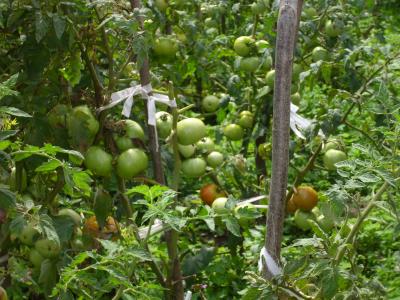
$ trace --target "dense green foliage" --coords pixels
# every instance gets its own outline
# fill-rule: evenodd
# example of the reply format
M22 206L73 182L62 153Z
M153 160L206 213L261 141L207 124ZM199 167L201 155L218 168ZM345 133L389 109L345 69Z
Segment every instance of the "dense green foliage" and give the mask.
M279 294L295 299L395 299L400 297L399 189L400 143L400 25L398 1L360 0L338 1L320 0L304 1L293 67L292 99L299 107L298 114L313 121L307 128L299 128L305 139L291 133L290 148L289 191L301 184L313 187L318 193L318 204L310 213L291 206L285 222L282 261L283 273L270 282L259 276L257 265L265 237L266 199L254 205L237 205L240 200L260 195L268 195L271 171L272 113L277 7L267 0L249 1L162 0L144 1L142 9L133 9L129 1L56 1L0 0L0 285L6 289L10 299L171 299L171 245L164 231L178 233L177 247L185 292L191 291L193 299L278 299ZM176 98L178 109L157 103L157 111L169 111L157 115L158 141L166 185L157 184L146 101L136 94L129 121L121 113L123 103L102 111L113 93L140 84L140 71L148 58L150 62L151 84L155 92ZM200 200L199 189L213 182L225 191L228 200L213 208ZM158 230L162 221L165 230ZM226 195L219 190L217 197Z

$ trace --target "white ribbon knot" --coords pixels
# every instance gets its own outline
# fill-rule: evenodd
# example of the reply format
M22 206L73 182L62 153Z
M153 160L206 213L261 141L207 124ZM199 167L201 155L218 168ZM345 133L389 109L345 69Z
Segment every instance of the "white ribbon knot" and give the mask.
M273 276L281 275L282 274L282 270L281 269L272 257L268 252L265 247L263 247L260 252L260 257L258 262L258 266L259 272L262 272L264 263L265 260L266 267Z
M302 139L306 139L304 135L302 134L300 130L304 130L312 124L312 120L307 119L297 114L298 109L300 108L292 103L290 103L290 127L295 134L297 136ZM319 130L319 135L323 137L324 137L323 131Z

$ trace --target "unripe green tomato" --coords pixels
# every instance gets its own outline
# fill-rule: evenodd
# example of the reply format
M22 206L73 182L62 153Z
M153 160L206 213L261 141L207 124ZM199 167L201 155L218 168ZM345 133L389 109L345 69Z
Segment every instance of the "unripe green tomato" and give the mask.
M207 164L206 163L203 158L191 158L184 160L182 163L182 171L186 176L191 177L198 177L202 176L205 173Z
M148 165L148 160L147 156L143 150L137 149L128 149L119 155L117 162L117 173L121 178L126 179L131 179L135 176L143 172L147 169Z
M182 145L178 144L178 148L179 152L184 158L188 158L194 155L195 153L196 147L193 145Z
M249 111L242 111L240 114L239 120L238 123L241 127L246 128L252 128L254 120L253 114Z
M121 136L115 135L114 138L114 140L118 149L118 150L122 152L131 148L134 148L134 144L131 138L125 136Z
M265 81L266 81L266 85L270 87L272 89L274 88L275 76L275 70L271 70L266 74Z
M263 14L266 10L266 8L262 2L260 2L256 1L251 4L251 9L253 14L256 15Z
M303 12L304 12L304 14L305 18L309 20L314 18L319 15L318 14L317 10L313 7L309 7L305 8Z
M39 236L39 231L31 224L27 224L22 230L18 237L22 243L30 246L34 244L35 239Z
M327 61L329 57L329 54L327 50L319 46L318 46L314 48L312 52L312 60L315 62L322 60L323 61Z
M299 85L295 83L294 82L291 86L291 94L293 94L297 92L298 92L299 88Z
M97 146L90 146L85 155L85 160L84 162L86 167L96 175L101 176L110 176L112 171L112 156L101 148Z
M300 93L297 92L291 95L291 102L296 105L299 106L301 99Z
M226 126L223 131L225 136L229 139L235 141L240 140L243 138L244 134L243 128L239 125L235 124L230 124Z
M85 244L82 238L83 237L75 237L75 238L71 240L71 246L73 250L84 250L85 248Z
M269 143L264 143L259 145L257 150L260 157L265 160L266 159L270 156L272 148L271 144Z
M66 216L68 217L74 222L75 226L79 226L81 222L81 217L77 212L72 209L68 208L63 208L65 209L61 209L58 213L58 215L62 216Z
M329 138L327 142L326 140L326 143L324 143L322 150L323 153L331 149L339 150L343 151L344 150L344 146L341 140L333 138Z
M224 159L224 158L223 154L217 151L211 151L213 152L209 153L206 160L207 160L207 163L210 167L215 168L219 166L223 163Z
M173 124L173 120L172 115L167 112L161 111L156 113L156 125L159 138L164 139L166 139L171 133Z
M212 152L215 148L215 145L212 139L208 137L204 137L197 142L196 147L200 152L204 153L208 153Z
M160 37L154 41L153 48L155 54L159 57L167 59L171 59L174 58L179 48L177 41L172 38L168 37Z
M221 214L227 212L228 210L225 206L228 200L229 199L225 197L222 197L215 199L212 204L212 207L217 214Z
M323 162L326 169L331 170L336 170L336 168L335 164L342 161L346 160L347 158L346 154L342 151L333 149L329 149L331 150L326 151L323 158Z
M87 129L91 137L94 137L97 133L100 127L99 123L93 114L90 108L86 105L82 105L80 106L74 107L71 114L69 114L69 117L67 121L67 125L69 130L70 137L76 135L74 127L72 123L76 122L76 121L80 122L80 121L84 120L84 125Z
M233 46L235 52L239 55L244 57L249 55L251 53L252 47L253 46L255 42L253 38L249 36L241 36L236 39Z
M309 223L308 220L315 220L315 215L311 212L305 212L301 210L297 210L294 217L294 221L297 227L305 231L312 229Z
M42 263L45 258L35 249L31 249L29 255L29 259L32 264L35 268L40 268Z
M123 128L125 132L124 136L133 139L138 139L142 141L144 141L145 135L143 129L140 124L132 120L128 119L126 120L122 120L117 123L117 125L122 125Z
M269 56L264 59L266 60L263 60L261 66L262 70L267 71L271 70L273 61L271 56Z
M199 119L195 118L188 118L178 122L177 126L177 130L178 142L183 145L188 145L197 143L198 141L206 135L206 127L204 123Z
M58 256L61 250L59 243L53 240L45 239L40 239L42 240L38 240L35 244L35 249L37 250L39 254L45 258L54 258Z
M156 7L159 11L164 12L167 10L168 6L168 4L166 0L155 0L154 3Z
M299 78L301 71L302 73L302 69L301 65L295 63L294 65L293 63L293 68L292 73L293 81L297 81Z
M245 57L240 60L239 69L244 72L249 72L247 73L255 72L258 68L260 64L260 59L257 57Z
M64 104L57 104L48 114L48 119L49 123L52 128L65 128L67 125L68 116L70 113L72 109L66 105Z
M255 43L258 53L263 53L265 50L266 49L270 47L270 45L268 41L264 40L259 40Z
M343 22L341 20L337 20L333 21L332 20L328 20L325 24L325 33L330 37L336 37L340 35L342 33L344 26Z
M219 104L220 102L219 98L213 95L209 95L205 97L204 97L202 101L202 109L206 112L214 112L219 108Z

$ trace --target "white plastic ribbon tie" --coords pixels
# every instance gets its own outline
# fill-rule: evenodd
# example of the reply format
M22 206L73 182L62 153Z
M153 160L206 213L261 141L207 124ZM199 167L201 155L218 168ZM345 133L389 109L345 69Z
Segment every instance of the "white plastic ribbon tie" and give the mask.
M148 124L155 126L155 112L156 114L155 102L163 103L171 107L177 107L175 99L170 100L168 96L162 94L156 93L152 93L152 88L151 83L143 86L141 84L116 92L111 95L111 101L109 104L98 109L99 112L113 107L124 101L122 113L125 117L129 118L134 102L133 97L137 95L141 95L143 99L147 99L148 101L147 106L149 110L149 115Z
M192 298L192 292L191 291L187 291L185 295L184 300L191 300Z
M282 270L281 269L272 257L268 252L265 247L263 247L260 252L260 257L258 262L258 266L259 272L262 272L263 268L263 261L265 261L267 269L268 269L270 273L274 276L280 275L282 274Z
M302 139L306 139L300 130L304 130L312 124L312 120L307 119L297 114L298 109L300 108L292 103L290 103L290 127L295 134L297 136ZM324 137L324 133L320 130L318 134L323 137Z

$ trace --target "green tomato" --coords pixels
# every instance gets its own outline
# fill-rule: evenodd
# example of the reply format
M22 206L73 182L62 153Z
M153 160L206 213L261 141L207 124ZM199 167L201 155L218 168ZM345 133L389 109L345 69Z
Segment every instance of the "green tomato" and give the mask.
M254 118L253 114L249 111L242 111L240 114L239 120L238 123L241 127L246 128L252 128L254 122Z
M206 127L204 123L199 119L195 118L188 118L178 122L177 126L177 130L178 142L183 145L187 145L194 144L197 142L206 135Z
M131 179L138 174L143 172L147 169L148 165L148 160L147 156L143 150L137 149L128 149L119 155L117 162L117 173L121 178L126 179Z
M35 248L38 252L39 254L45 258L53 258L57 257L60 253L61 249L59 243L53 240L45 239L40 239L42 240L38 240L35 244Z
M333 20L327 20L325 24L325 33L330 37L336 37L340 35L342 33L344 26L343 22L339 20L331 21Z
M178 144L178 148L179 152L184 158L188 158L194 155L195 153L196 147L193 145L182 145Z
M75 237L75 238L71 240L71 246L73 250L84 250L85 248L85 244L82 237Z
M205 138L199 139L201 140L197 142L196 147L200 152L204 153L208 153L214 150L215 149L215 145L211 138L207 137L203 137Z
M301 65L294 63L296 64L293 64L292 74L293 80L298 80L301 72L302 72L302 69Z
M235 141L240 140L243 138L244 134L243 128L239 125L235 124L230 124L226 126L223 131L225 136L229 139Z
M114 135L114 140L118 149L122 152L131 148L134 148L134 144L131 138L123 136Z
M171 133L173 124L173 120L172 115L167 112L163 111L161 111L156 113L156 124L158 135L161 139L166 139Z
M262 70L267 71L271 70L273 61L271 56L267 56L261 63L261 66L260 66Z
M99 123L92 113L92 112L88 106L86 105L81 105L83 106L78 106L74 108L72 114L75 115L80 115L78 114L86 115L87 119L87 127L89 132L91 136L95 136L97 133L99 129Z
M27 224L22 230L18 237L23 244L30 245L30 246L34 244L35 239L39 236L39 233L37 229L31 224Z
M270 45L268 41L264 40L260 40L255 43L258 53L263 53L265 50L266 49L270 47Z
M318 14L317 10L313 7L308 7L303 10L303 11L305 18L309 20L315 18Z
M225 197L222 197L215 199L212 204L212 207L217 214L221 214L228 211L228 210L225 206L228 200L229 199Z
M159 57L167 59L171 59L174 58L179 49L178 44L178 43L175 39L168 37L160 37L154 41L153 48L155 54Z
M336 168L335 164L342 161L346 160L347 158L346 154L342 151L333 149L329 149L331 150L326 151L323 158L323 162L326 169L331 170L336 170Z
M90 146L85 155L85 160L84 162L86 167L96 175L100 176L104 176L107 177L111 175L112 169L112 156L101 148L97 146Z
M186 176L191 177L198 177L202 176L205 173L207 164L206 163L203 158L191 158L184 160L182 163L182 171Z
M233 46L235 52L239 55L244 57L249 55L255 42L253 38L249 36L241 36L236 39Z
M220 99L213 95L207 95L209 96L204 97L202 101L202 109L206 112L215 112L219 107Z
M253 2L251 5L251 9L253 14L256 15L262 14L266 11L266 7L265 7L263 2L262 2L256 1L258 2Z
M74 222L75 226L79 226L81 223L81 217L77 212L72 209L68 208L63 208L65 209L61 209L58 213L58 215L62 216L66 216L68 217Z
M318 46L314 48L312 52L312 60L315 62L322 60L323 61L327 61L329 57L329 54L327 50L322 47Z
M34 267L39 269L40 268L42 263L45 258L35 249L33 249L35 248L31 249L29 255L29 259L32 264Z
M270 87L272 89L274 89L275 77L275 70L270 70L266 75L265 79L266 85Z
M215 168L219 166L223 163L224 159L224 158L223 154L217 151L212 151L214 152L209 153L206 160L207 160L207 163L210 167Z
M136 122L132 120L126 119L128 120L123 120L118 122L117 124L119 125L120 124L122 125L125 132L124 136L129 138L132 139L138 139L142 141L144 141L144 139L145 135L142 127Z
M305 212L301 210L297 210L294 217L294 221L297 227L305 231L312 229L309 223L308 220L315 220L315 215L311 212Z
M72 109L68 106L64 104L57 104L48 114L48 119L49 123L52 128L66 128L67 124L68 117L71 112Z
M297 92L291 95L291 102L296 105L299 106L301 99L300 93Z
M244 72L249 72L247 73L255 72L258 68L260 64L260 59L257 57L245 57L240 60L239 69Z
M154 3L156 7L159 11L164 12L167 10L168 6L168 4L166 0L155 0Z
M327 142L325 143L324 144L322 150L323 153L331 149L339 150L343 151L344 150L344 146L341 140L334 138L329 138Z

